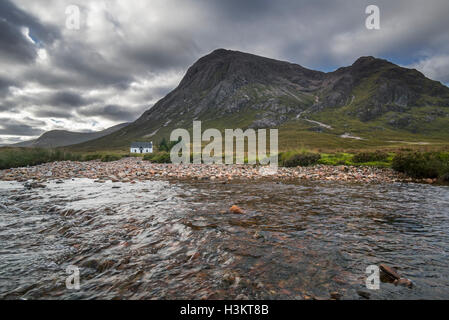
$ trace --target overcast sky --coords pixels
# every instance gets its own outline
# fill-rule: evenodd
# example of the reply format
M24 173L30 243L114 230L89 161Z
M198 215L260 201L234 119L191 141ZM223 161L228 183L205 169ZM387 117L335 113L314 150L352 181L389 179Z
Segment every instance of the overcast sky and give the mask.
M309 0L150 0L144 1L110 0L106 1L48 0L0 0L0 144L22 141L37 137L45 131L53 129L80 131L100 130L119 123L134 120L167 93L176 87L189 66L202 56L218 48L232 49L297 63L308 68L327 71L351 64L360 56L369 55L387 59L400 65L416 68L432 79L449 84L449 0L393 0L377 1L349 0L331 1ZM368 30L365 26L365 8L372 3L380 8L380 30ZM73 4L80 8L80 30L66 28L66 7Z

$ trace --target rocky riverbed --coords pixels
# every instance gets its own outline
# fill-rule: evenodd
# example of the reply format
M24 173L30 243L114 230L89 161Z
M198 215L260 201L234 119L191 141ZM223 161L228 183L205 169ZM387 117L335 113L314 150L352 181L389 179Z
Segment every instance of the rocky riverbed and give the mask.
M339 181L277 180L235 180L224 183L210 180L139 180L133 177L134 183L114 182L96 183L94 179L76 178L63 181L30 182L0 181L0 299L405 299L449 299L449 286L447 256L449 252L449 187L409 183L358 183ZM366 267L377 264L393 278L381 283L379 290L369 290L366 285ZM80 289L66 288L67 267L79 267ZM84 163L95 168L115 167L118 163ZM45 168L67 167L68 163L41 166ZM23 188L32 183L36 184L35 188Z
M273 174L267 174L266 168L249 165L216 165L194 164L183 165L167 164L157 164L131 157L112 162L102 162L98 161L82 162L67 161L48 163L31 167L0 170L0 180L24 182L30 180L40 182L78 178L85 178L94 179L98 182L110 181L115 182L127 182L134 183L138 181L153 180L176 179L213 180L225 182L236 179L251 180L263 179L280 180L335 181L373 183L409 182L413 180L388 168L359 167L351 166L327 166L319 165L311 167L280 168ZM417 182L433 183L432 178Z

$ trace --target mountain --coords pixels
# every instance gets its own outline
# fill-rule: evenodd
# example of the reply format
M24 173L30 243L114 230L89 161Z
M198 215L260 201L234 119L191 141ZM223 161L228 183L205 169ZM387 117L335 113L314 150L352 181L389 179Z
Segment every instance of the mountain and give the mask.
M430 143L447 141L449 137L449 88L438 82L429 79L416 70L401 67L385 60L369 57L361 57L350 66L327 73L311 70L294 63L285 62L236 51L218 49L200 59L191 66L177 88L164 97L132 124L107 136L76 146L81 149L124 148L133 140L152 140L156 142L164 137L168 138L174 128L191 129L193 120L201 120L203 128L217 128L221 130L228 128L279 128L280 149L307 147L345 148L394 144L398 141L417 142L426 141Z
M81 143L102 137L108 135L121 129L127 126L130 123L122 123L101 131L95 132L74 132L62 130L54 130L46 132L38 138L34 140L26 141L10 145L16 147L28 147L51 148L60 147L72 145Z

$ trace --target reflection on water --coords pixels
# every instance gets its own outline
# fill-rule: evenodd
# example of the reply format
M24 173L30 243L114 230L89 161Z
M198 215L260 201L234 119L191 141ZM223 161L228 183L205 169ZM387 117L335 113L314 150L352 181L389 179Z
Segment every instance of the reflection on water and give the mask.
M448 260L449 244L449 188L414 184L381 184L377 185L313 182L297 184L287 184L272 182L235 182L227 184L208 182L176 182L147 181L134 184L116 183L95 183L87 178L61 183L48 183L47 188L27 190L18 182L0 182L0 299L62 298L67 299L199 299L203 298L296 299L313 296L329 299L331 292L337 292L345 299L360 299L360 291L368 293L372 299L449 298ZM383 282L379 291L367 290L364 285L365 270L368 265L381 263L391 265L416 285L411 289ZM81 273L81 290L68 290L65 286L67 265L79 266ZM246 210L244 215L231 214L226 211L234 203Z

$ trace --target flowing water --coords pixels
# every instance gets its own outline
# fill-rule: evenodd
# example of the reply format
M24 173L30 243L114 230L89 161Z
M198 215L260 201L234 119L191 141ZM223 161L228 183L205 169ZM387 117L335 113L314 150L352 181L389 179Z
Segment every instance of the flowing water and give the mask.
M416 299L449 299L449 188L415 184L359 184L315 182L291 183L261 182L182 182L150 181L133 184L107 182L102 184L84 178L60 183L48 182L47 187L28 190L19 182L0 182L0 299L203 299L241 298L258 299L301 299L309 297L329 298L331 292L337 292L344 299ZM380 290L368 290L365 284L366 266L384 263L396 268L405 277L413 281L413 289L390 283L380 283ZM66 268L71 265L80 268L80 290L66 288ZM226 211L235 203L245 210L245 214L232 214Z

